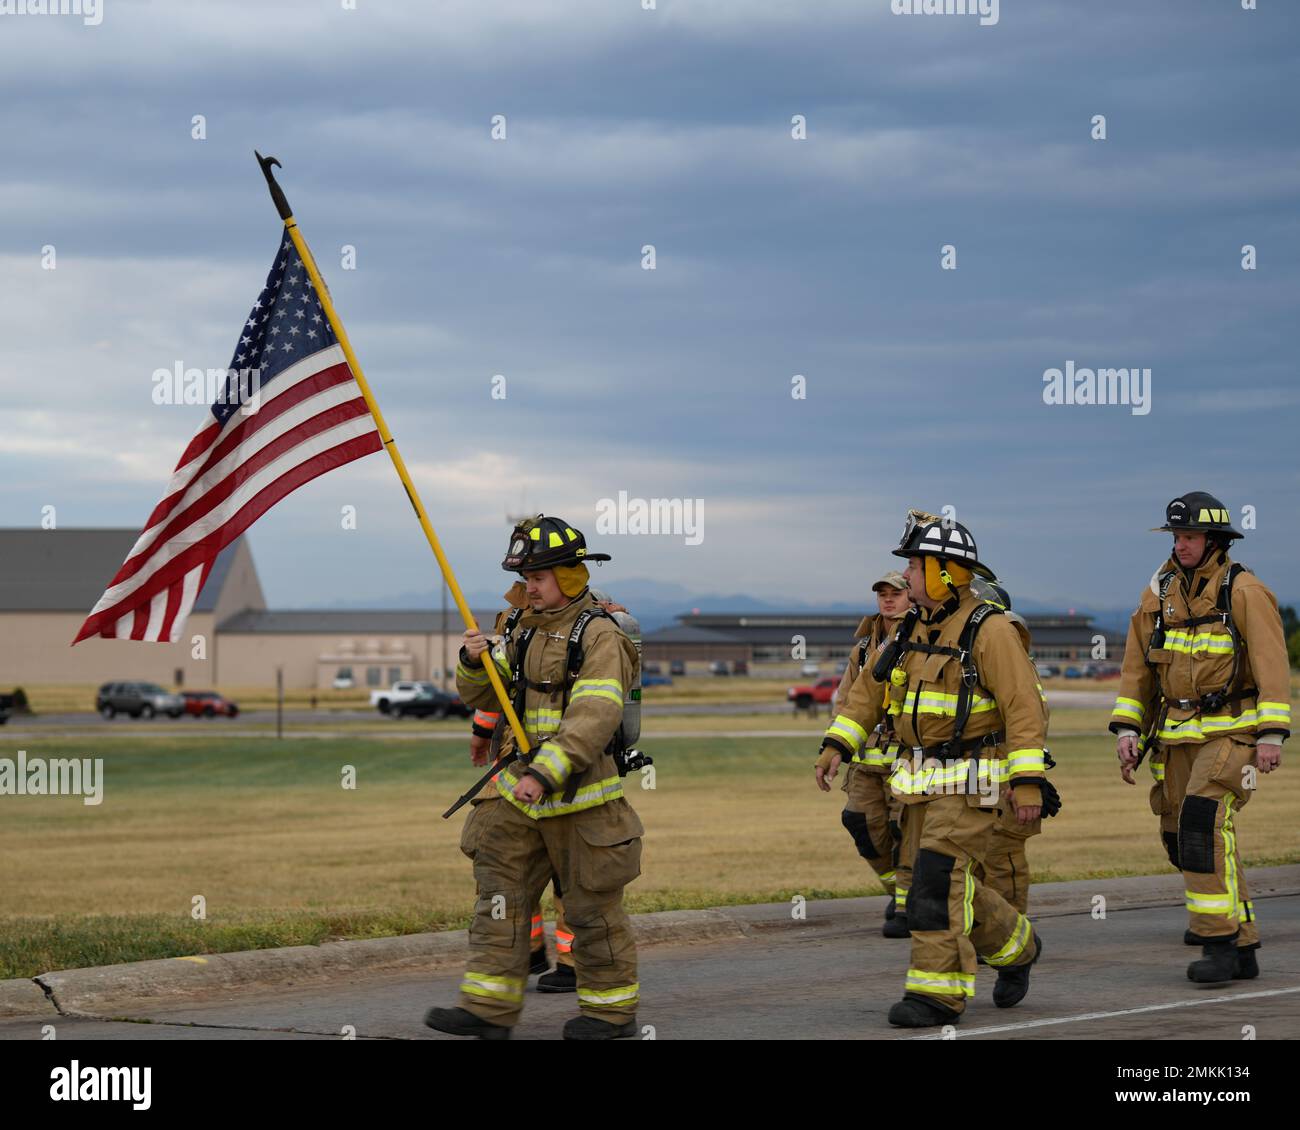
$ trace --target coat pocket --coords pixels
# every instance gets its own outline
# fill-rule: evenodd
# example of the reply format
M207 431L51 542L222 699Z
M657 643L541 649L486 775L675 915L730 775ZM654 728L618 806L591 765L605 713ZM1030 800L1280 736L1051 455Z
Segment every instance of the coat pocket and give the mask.
M495 811L499 800L493 799L472 805L470 813L463 824L459 843L460 851L473 861L483 832Z
M588 817L577 822L577 835L574 847L577 857L577 875L579 884L586 890L603 892L615 890L633 881L641 872L642 835L643 830L640 820L625 801L618 812L602 812L601 809L612 809L619 802L611 802L591 811Z

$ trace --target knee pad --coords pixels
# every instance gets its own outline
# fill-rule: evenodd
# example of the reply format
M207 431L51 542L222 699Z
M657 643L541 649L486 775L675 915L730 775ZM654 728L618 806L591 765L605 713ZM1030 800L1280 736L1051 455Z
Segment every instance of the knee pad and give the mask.
M871 859L876 857L877 853L869 835L867 818L864 813L854 812L846 809L841 811L841 820L843 825L853 838L858 852L865 859Z
M928 849L922 849L918 852L913 871L913 880L908 900L909 927L914 931L950 929L948 908L954 859Z
M1218 801L1201 796L1186 796L1180 809L1178 838L1181 869L1188 872L1210 874L1215 872L1215 860L1214 838Z
M1177 833L1162 832L1161 836L1169 859L1172 865L1175 869L1182 870L1179 858L1178 843L1178 837Z

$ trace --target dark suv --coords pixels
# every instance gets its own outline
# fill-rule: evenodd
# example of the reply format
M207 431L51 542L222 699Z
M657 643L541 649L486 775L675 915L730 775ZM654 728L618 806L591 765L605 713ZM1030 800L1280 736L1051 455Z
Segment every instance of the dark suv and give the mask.
M96 697L95 708L105 719L110 719L120 712L135 718L151 718L158 714L166 714L173 718L179 718L185 709L184 702L180 696L165 691L155 683L133 682L109 682L100 687Z
M410 699L391 704L388 713L391 718L423 717L442 719L451 714L467 716L471 713L458 695L429 686L424 686Z

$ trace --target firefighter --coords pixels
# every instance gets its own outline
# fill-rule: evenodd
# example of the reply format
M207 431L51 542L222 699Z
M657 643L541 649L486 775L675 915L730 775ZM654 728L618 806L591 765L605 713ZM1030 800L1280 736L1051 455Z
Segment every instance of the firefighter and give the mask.
M1230 542L1245 536L1232 527L1229 512L1215 496L1193 491L1170 502L1160 532L1173 534L1172 554L1153 577L1130 621L1118 695L1109 728L1116 736L1121 775L1129 785L1142 754L1150 752L1154 783L1150 800L1171 865L1183 871L1190 942L1202 945L1202 958L1188 965L1188 979L1206 984L1258 977L1259 934L1241 860L1236 814L1250 799L1257 770L1268 774L1281 764L1281 743L1290 733L1290 670L1280 615L1274 594L1244 566L1229 558Z
M872 734L866 746L850 758L841 787L847 796L840 820L853 839L858 852L876 874L890 898L882 933L891 938L909 937L905 908L906 886L899 892L895 886L898 863L897 815L893 795L885 784L897 747L882 723ZM855 643L834 702L842 702L861 671L911 606L905 578L897 571L889 571L872 586L878 602L878 613L864 617L855 634ZM834 774L820 759L815 769L815 782L822 791L829 791Z
M914 863L908 910L912 946L903 998L889 1009L888 1022L904 1028L956 1023L974 989L977 954L998 971L992 999L999 1008L1015 1006L1028 992L1030 967L1041 955L1042 942L1027 919L973 873L987 855L1002 786L1009 783L1018 822L1026 826L1040 816L1046 727L1035 672L1011 622L995 607L970 592L973 575L993 579L965 525L948 519L931 521L912 513L895 554L908 560L906 575L914 608L902 619L898 631L855 682L822 742L833 749L831 764L857 753L888 711L904 748L888 779L903 804L903 851Z
M1017 819L1015 804L1005 794L997 810L997 818L984 863L976 870L980 880L999 894L1022 914L1027 914L1031 874L1027 851L1027 841L1042 832L1042 819L1060 810L1059 794L1045 777L1041 784L1044 802L1043 811L1038 819L1022 826ZM986 584L982 589L975 583L978 595L1002 608L1007 618L1014 626L1027 654L1032 657L1029 628L1024 618L1012 610L1010 594L1000 585ZM1042 704L1045 729L1049 720L1049 712L1041 684L1036 682ZM1045 754L1045 765L1050 768L1050 757Z
M610 1039L635 1035L639 994L634 937L623 904L623 888L640 873L642 824L623 794L619 757L625 694L639 671L635 646L590 595L587 560L609 561L609 555L588 553L583 535L561 519L539 515L516 526L502 568L523 576L530 608L512 621L501 643L493 647L480 631L466 631L457 670L457 686L466 705L491 707L496 699L482 663L494 663L531 738L529 753L506 764L489 785L498 798L477 801L462 833L461 849L473 859L478 893L459 1008L430 1008L425 1023L441 1031L490 1039L506 1039L520 1016L529 964L531 914L548 882L558 880L572 934L580 1015L564 1024L565 1039ZM503 738L503 761L516 753L513 731Z

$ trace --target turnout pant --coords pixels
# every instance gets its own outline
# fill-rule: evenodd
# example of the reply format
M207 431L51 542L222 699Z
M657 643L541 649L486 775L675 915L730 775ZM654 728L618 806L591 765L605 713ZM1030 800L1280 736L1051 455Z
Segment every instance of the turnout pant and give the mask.
M572 948L573 944L573 935L565 920L562 899L556 884L552 882L555 911L555 934L558 965L573 966ZM531 952L536 953L545 947L544 919L539 901L533 908L531 919L530 942Z
M1235 814L1249 801L1253 788L1255 745L1253 736L1226 736L1201 743L1171 744L1163 747L1163 781L1159 781L1160 761L1152 761L1158 780L1152 791L1152 807L1161 818L1161 836L1172 863L1183 871L1186 903L1192 933L1209 940L1235 938L1239 947L1258 944L1259 934L1241 860Z
M974 995L977 952L993 968L1023 965L1033 960L1036 950L1032 926L1026 917L977 876L977 869L985 863L997 814L993 808L972 806L963 794L936 797L904 806L904 851L912 860L912 885L908 900L908 915L911 932L911 963L905 982L905 994L922 996L957 1013L963 1012L967 998Z
M858 852L878 876L887 893L895 894L897 841L891 826L890 813L891 791L887 782L888 770L867 768L849 763L846 767L842 788L848 796L841 817L843 825L852 837Z
M1041 832L1041 817L1026 825L1020 825L1016 817L1015 807L1011 797L1007 795L1002 799L983 865L976 869L977 876L988 887L995 891L1021 914L1027 913L1031 873L1026 851L1028 838Z
M462 834L461 849L472 858L478 891L474 918L469 931L469 957L461 989L461 1007L497 1025L510 1026L519 1020L529 965L531 912L554 877L563 893L565 915L571 933L580 1012L616 1024L634 1019L639 999L636 950L630 923L622 905L624 886L640 873L641 838L611 843L628 822L616 820L614 806L628 806L622 798L583 811L534 821L505 799L490 799L476 806Z

